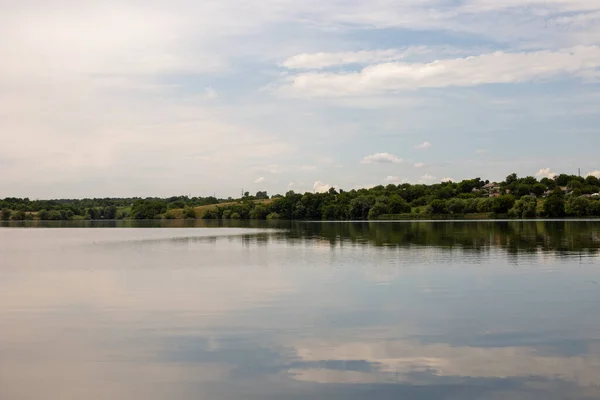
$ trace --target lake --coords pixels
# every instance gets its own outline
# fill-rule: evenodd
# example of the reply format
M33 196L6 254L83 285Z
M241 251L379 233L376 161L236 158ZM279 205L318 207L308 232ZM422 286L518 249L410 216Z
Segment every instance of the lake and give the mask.
M198 221L153 221L149 222L105 222L5 224L0 230L0 400L208 399L213 400L257 399L600 399L600 221L498 221L359 223L241 222L237 225Z

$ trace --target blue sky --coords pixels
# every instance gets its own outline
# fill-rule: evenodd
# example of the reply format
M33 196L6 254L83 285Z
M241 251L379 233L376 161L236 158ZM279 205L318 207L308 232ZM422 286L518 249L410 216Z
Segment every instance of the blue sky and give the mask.
M0 147L0 196L56 197L205 195L236 196L241 190L270 192L325 190L332 186L347 189L399 182L430 183L476 177L499 180L512 172L540 177L562 172L600 175L597 149L600 142L600 4L594 0L489 0L353 1L226 0L116 1L26 0L18 2L0 0Z

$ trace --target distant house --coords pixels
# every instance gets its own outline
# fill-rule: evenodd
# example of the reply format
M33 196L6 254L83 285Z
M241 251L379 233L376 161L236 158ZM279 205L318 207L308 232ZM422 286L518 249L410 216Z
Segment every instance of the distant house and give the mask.
M493 197L498 197L494 195L498 194L499 195L500 190L500 186L495 182L491 183L489 183L483 186L482 190L488 194L488 196Z
M570 187L565 186L561 186L560 189L564 192L562 193L569 194L573 191L569 188Z
M600 193L595 193L590 196L592 197L600 197Z

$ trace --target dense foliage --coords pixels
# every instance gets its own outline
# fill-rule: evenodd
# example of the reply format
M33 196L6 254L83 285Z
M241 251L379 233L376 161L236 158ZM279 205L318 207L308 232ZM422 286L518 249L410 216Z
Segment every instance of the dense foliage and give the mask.
M222 201L214 197L197 197L177 196L164 199L152 198L145 199L135 198L72 199L50 200L31 200L27 198L6 198L0 201L0 207L3 219L23 220L30 219L53 220L68 220L77 219L100 220L123 219L129 218L138 219L149 219L156 218L169 209L177 209L187 207L196 207L217 204Z
M515 174L511 174L501 183L491 183L478 178L457 182L446 182L430 185L418 184L414 185L408 184L378 186L368 189L347 191L331 189L324 193L309 193L301 194L290 191L284 196L278 196L268 203L259 204L246 201L240 203L208 210L200 216L206 219L229 219L233 215L243 219L329 220L363 220L444 217L450 218L465 217L510 217L515 218L600 216L600 196L596 195L600 189L600 182L594 175L584 178L572 175L559 175L554 179L544 178L539 181L533 177L520 178Z
M175 218L287 220L364 220L441 217L453 218L462 217L501 217L506 216L514 218L600 216L600 180L593 176L583 177L561 174L553 179L528 177L520 178L515 174L510 174L503 182L493 183L476 178L459 182L446 182L430 185L418 184L382 185L371 188L347 191L331 189L324 193L297 193L290 191L283 196L277 194L269 199L267 192L259 192L253 197L247 191L241 199L219 199L212 197L204 198L181 196L164 199L154 198L94 199L72 200L36 200L9 198L0 201L3 219L21 220L26 219L58 220L79 219L138 219Z

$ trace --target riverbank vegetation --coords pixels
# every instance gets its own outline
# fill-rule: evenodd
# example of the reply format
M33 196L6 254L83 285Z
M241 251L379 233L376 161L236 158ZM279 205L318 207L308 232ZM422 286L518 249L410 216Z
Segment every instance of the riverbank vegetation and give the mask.
M405 183L348 191L332 189L323 193L297 193L290 191L283 195L268 196L263 190L252 197L248 192L240 199L224 199L181 196L166 198L118 198L67 200L37 200L9 198L0 201L1 218L5 220L17 220L38 219L42 220L165 219L198 218L206 219L366 220L437 219L534 218L587 217L600 217L600 180L594 176L582 177L564 174L539 180L534 177L519 178L516 174L510 174L503 182L489 182L478 178L454 182L444 182L430 185Z

